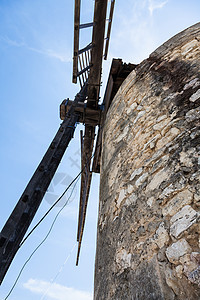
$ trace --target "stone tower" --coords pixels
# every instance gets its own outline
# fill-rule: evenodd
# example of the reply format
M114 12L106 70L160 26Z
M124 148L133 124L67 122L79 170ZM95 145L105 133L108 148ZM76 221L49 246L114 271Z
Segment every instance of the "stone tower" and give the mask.
M101 164L100 206L99 211L94 300L177 299L200 299L200 213L200 120L200 22L175 36L160 47L132 71L122 84L113 100L105 121L103 139L103 148Z

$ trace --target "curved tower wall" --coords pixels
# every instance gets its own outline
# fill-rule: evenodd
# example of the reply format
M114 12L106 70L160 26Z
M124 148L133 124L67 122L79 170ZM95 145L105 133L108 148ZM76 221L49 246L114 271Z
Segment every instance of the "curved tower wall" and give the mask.
M101 168L100 201L96 260L95 283L95 300L122 299L200 299L200 225L199 221L200 199L200 108L200 22L175 36L160 47L145 60L126 78L115 97L108 112L104 128Z

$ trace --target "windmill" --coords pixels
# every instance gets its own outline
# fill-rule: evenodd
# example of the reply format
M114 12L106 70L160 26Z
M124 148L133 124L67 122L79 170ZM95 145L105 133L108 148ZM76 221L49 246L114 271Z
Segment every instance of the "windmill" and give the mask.
M91 181L92 176L92 172L100 172L100 164L102 133L102 129L106 114L112 99L124 79L135 66L122 64L122 60L113 60L103 103L103 105L99 105L99 96L101 81L102 63L102 59L107 57L115 0L111 0L110 9L106 38L105 37L106 20L108 0L95 0L93 20L93 23L80 24L80 0L75 0L74 35L73 81L75 84L79 80L80 90L72 102L68 99L63 101L60 106L60 116L63 121L50 145L32 177L3 228L0 234L0 283L2 282L7 271L18 250L29 227L35 215L53 177L64 154L73 136L77 123L80 122L85 125L85 133L81 132L81 167L82 169L79 213L77 238L78 244L77 264L78 264L81 245L82 240ZM79 31L92 26L92 40L88 45L79 50ZM94 151L95 137L95 130L98 125L98 133L95 150Z

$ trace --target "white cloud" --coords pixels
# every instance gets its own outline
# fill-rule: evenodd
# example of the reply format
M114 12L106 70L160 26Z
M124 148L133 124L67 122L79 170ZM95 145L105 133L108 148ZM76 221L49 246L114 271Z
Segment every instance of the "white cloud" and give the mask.
M124 7L120 7L120 11L114 16L113 23L109 53L109 57L122 57L125 62L140 63L144 59L148 57L152 51L159 46L161 40L158 35L159 31L157 28L157 19L152 17L155 10L162 9L170 0L128 0L127 3L126 10Z
M31 51L37 53L47 56L51 58L53 58L57 59L62 62L71 62L72 59L70 55L61 53L51 49L39 49L32 47L28 45L24 42L21 42L13 40L7 37L0 37L0 41L1 40L11 46L16 47L22 47L26 48L26 49Z
M167 4L168 0L164 1L160 2L162 1L154 0L148 0L148 8L151 16L152 15L153 15L154 10L156 9L160 9L162 8Z
M155 48L155 44L154 37L152 29L152 19L149 15L147 3L147 0L143 1L136 0L130 7L128 11L124 11L116 16L112 34L112 41L110 45L110 50L109 57L123 57L126 62L139 63L151 53Z
M46 297L44 298L49 297L49 299L62 300L92 300L92 294L88 292L78 290L58 284L54 283L52 284L49 282L36 279L29 279L24 285L24 287L34 293L42 295L42 299L44 299L43 294Z

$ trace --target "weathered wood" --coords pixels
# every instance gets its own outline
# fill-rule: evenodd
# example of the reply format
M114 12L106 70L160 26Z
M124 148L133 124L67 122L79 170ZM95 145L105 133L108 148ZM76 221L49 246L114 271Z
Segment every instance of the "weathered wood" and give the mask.
M78 78L79 77L81 76L82 77L82 81L85 82L86 82L85 72L89 69L89 65L88 68L84 70L82 64L81 56L80 55L78 56L79 68L77 68L81 70L77 73Z
M79 225L81 222L81 211L82 205L83 193L83 189L80 189L80 193L79 208L78 226L77 237L77 241L79 241L80 232L80 228ZM80 134L81 150L81 170L84 170L83 155L83 132L81 129Z
M93 21L95 24L94 28L93 26L92 43L94 46L91 51L91 62L93 66L90 70L90 72L88 80L88 96L89 100L87 102L88 107L97 107L99 99L99 93L101 77L102 66L103 48L104 44L105 26L106 18L107 4L107 0L96 0L95 3L94 13L94 17ZM96 101L90 101L90 99L94 100Z
M83 74L87 71L91 69L93 65L91 64L84 68L82 68L82 64L81 60L79 60L81 68L81 72L80 70L77 74L77 76L79 76Z
M87 107L86 103L82 103L78 102L74 108L75 112L79 113L80 114L79 121L81 123L94 126L99 125L101 124L102 116L102 110L100 106L99 105L97 109L89 108ZM60 106L60 116L61 120L65 120L64 119L69 110L72 104L73 106L75 102L68 99L65 100L64 99Z
M137 65L131 64L126 64L122 62L122 59L113 59L111 67L104 96L103 103L104 109L101 120L101 123L99 127L95 151L93 162L92 171L98 173L100 172L100 162L101 152L102 134L104 123L106 116L108 110L112 101L118 90L124 80L136 66Z
M16 253L20 246L20 244L35 214L52 179L55 173L65 151L69 143L73 136L75 126L79 119L79 115L74 112L74 106L72 105L65 119L60 126L60 127L43 158L29 182L22 195L2 230L0 234L0 283L1 283ZM85 101L86 89L85 87L81 94L77 94L74 103Z
M89 44L85 47L79 50L78 51L78 55L79 55L88 51L94 47L95 46L91 43Z
M111 0L111 4L109 18L109 22L107 31L106 40L106 41L104 56L105 61L107 58L108 50L110 39L111 28L112 24L113 16L115 1L116 0Z
M79 230L78 250L77 255L76 265L78 265L79 261L80 252L82 241L84 229L86 216L87 207L89 195L90 187L91 186L92 172L89 173L88 182L86 188L83 195L83 200L81 213L80 222L81 226Z
M95 132L95 127L87 125L85 127L85 135L83 141L83 143L81 147L83 150L82 149L81 159L83 167L83 170L81 178L81 185L80 198L79 213L78 234L77 232L78 247L78 251L76 265L78 265L79 258L81 245L85 223L86 214L88 201L91 182L92 174L92 172L90 171L92 155L94 142Z
M107 0L95 0L94 15L92 23L80 24L80 0L75 0L75 7L74 30L74 47L73 70L73 82L76 83L78 77L90 69L88 81L89 86L88 91L89 99L93 99L96 101L88 101L88 106L93 107L97 106L99 98L99 88L101 77L102 62L104 42L105 28L106 17L107 7ZM93 25L92 41L89 45L79 51L79 34L80 28L85 28ZM78 56L90 48L91 50L91 55L90 64L83 70L78 71Z
M78 59L79 41L79 34L80 16L80 0L75 0L74 20L74 46L73 63L73 76L72 81L73 83L77 83L77 79L78 65Z

